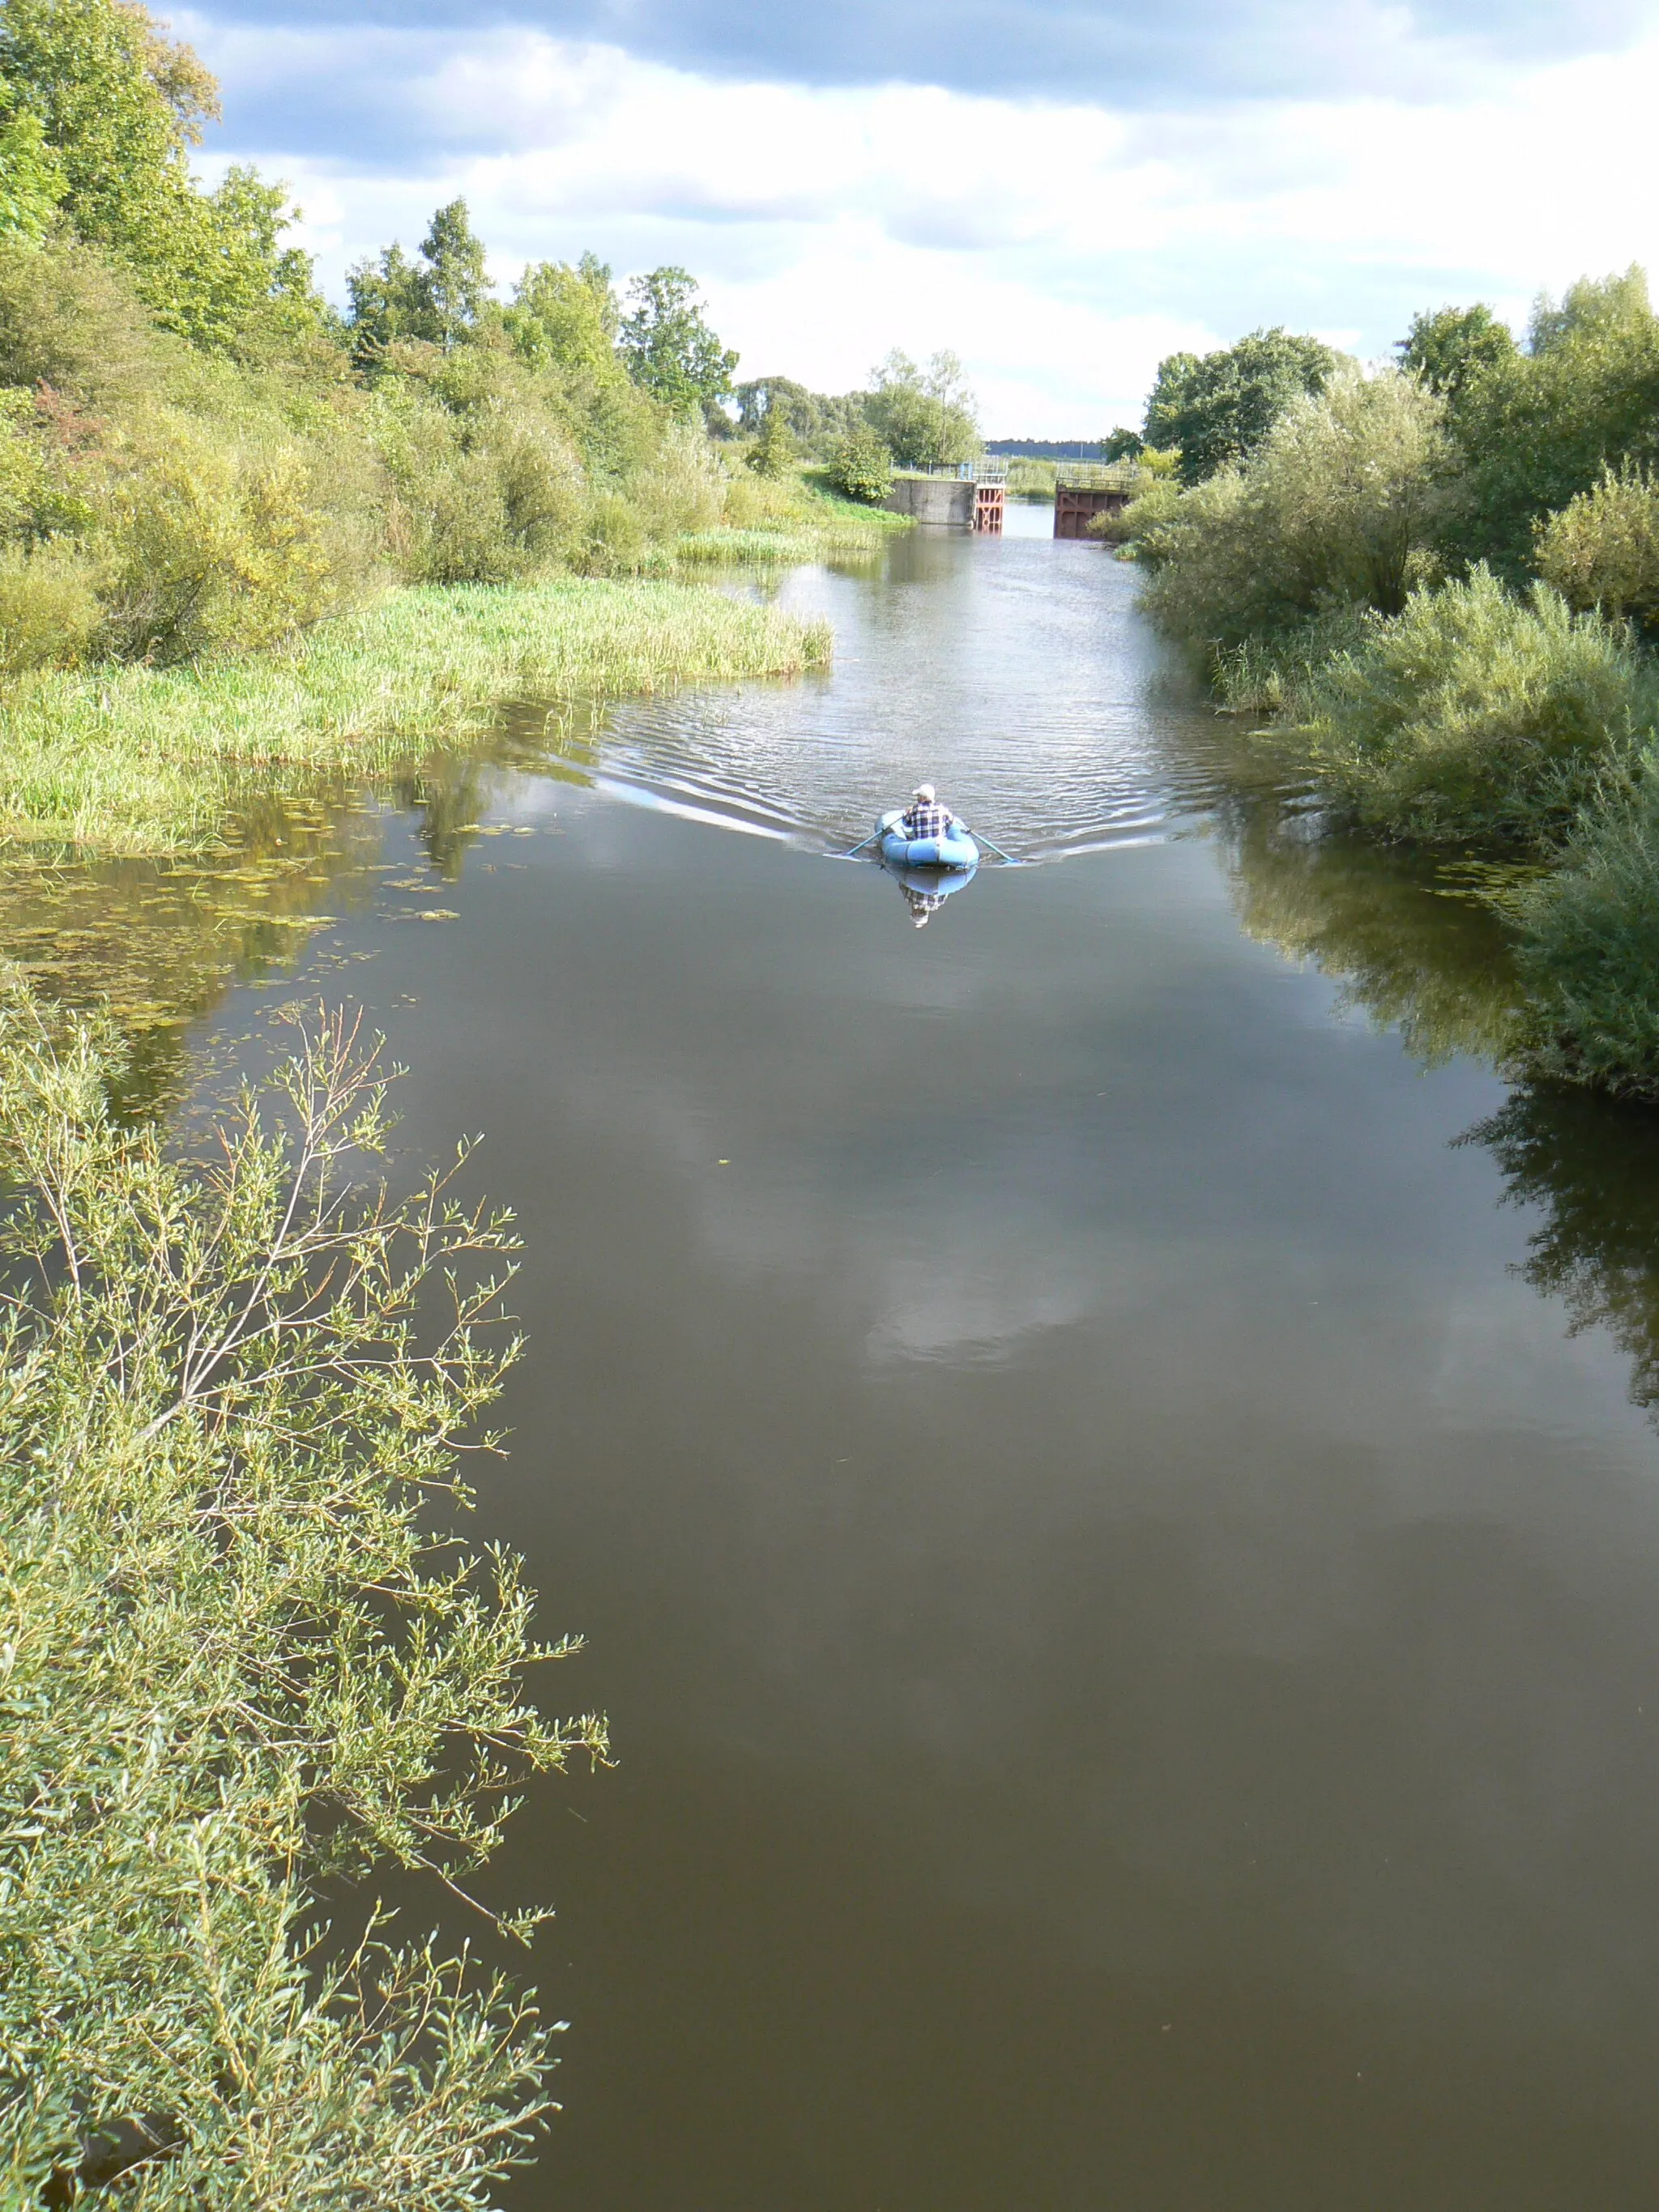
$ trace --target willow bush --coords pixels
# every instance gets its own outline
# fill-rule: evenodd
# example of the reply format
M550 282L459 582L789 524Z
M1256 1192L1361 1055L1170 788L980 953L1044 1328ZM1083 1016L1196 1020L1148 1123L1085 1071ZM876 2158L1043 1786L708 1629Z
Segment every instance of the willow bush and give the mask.
M1388 371L1376 376L1342 374L1321 396L1293 401L1243 465L1225 467L1171 503L1163 492L1141 539L1154 567L1146 595L1149 610L1167 632L1205 659L1255 637L1281 634L1339 606L1398 612L1411 589L1432 572L1433 546L1454 492L1441 402L1411 377Z
M462 1205L450 1169L400 1202L364 1179L388 1132L384 1083L343 1016L323 1019L262 1095L247 1092L202 1150L180 1157L155 1127L119 1122L107 1103L121 1063L110 1033L90 1023L58 1029L16 992L0 1008L0 1167L8 1189L0 1444L0 2200L29 2205L122 2170L121 2204L142 2211L398 2205L404 2212L462 2212L529 2152L547 2102L548 2033L531 2000L433 1941L396 1941L372 1902L331 1934L319 1891L392 1864L458 1893L493 1851L527 1778L605 1747L598 1721L550 1722L527 1698L526 1674L574 1647L534 1640L532 1596L511 1554L475 1551L434 1526L471 1504L461 1455L499 1443L480 1430L517 1346L496 1325L514 1244L507 1217Z
M1576 614L1544 584L1519 599L1482 568L1465 580L1413 593L1399 617L1370 619L1358 644L1333 658L1311 684L1311 714L1304 732L1322 777L1363 823L1390 836L1445 843L1497 839L1543 850L1565 830L1605 774L1651 742L1659 720L1659 675L1621 628L1593 613Z
M1651 1101L1659 1099L1659 757L1649 748L1624 773L1609 773L1581 811L1550 869L1501 894L1496 902L1519 929L1519 966L1532 998L1525 1062L1533 1072Z
M1650 469L1626 462L1618 471L1605 469L1598 483L1536 526L1534 550L1538 571L1575 609L1594 608L1617 619L1629 617L1650 634L1659 623L1659 487Z

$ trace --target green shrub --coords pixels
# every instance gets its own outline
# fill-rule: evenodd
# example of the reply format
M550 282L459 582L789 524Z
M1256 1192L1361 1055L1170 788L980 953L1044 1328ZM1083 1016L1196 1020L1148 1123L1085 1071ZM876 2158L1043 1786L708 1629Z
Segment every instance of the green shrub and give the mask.
M721 464L700 422L684 417L668 422L658 447L647 462L629 471L617 486L635 508L641 537L661 545L670 545L683 534L711 528L719 523L726 496L727 480Z
M368 1937L323 1945L325 1899L389 1868L458 1884L492 1856L523 1781L605 1748L600 1723L544 1719L530 1700L528 1670L573 1647L538 1643L519 1561L467 1547L452 1524L469 1506L457 1445L478 1433L517 1347L498 1322L514 1243L501 1217L457 1204L440 1174L406 1203L378 1193L363 1168L386 1144L384 1087L345 1016L327 1018L264 1092L221 1115L203 1157L183 1158L161 1126L123 1123L108 1104L127 1072L108 1031L75 1023L64 1034L15 994L0 1009L0 1169L6 1184L8 1389L0 1408L0 1621L9 1756L0 1765L0 2166L9 2205L82 2200L71 2179L89 2148L122 2133L142 2161L118 2201L145 2206L397 2204L410 2212L459 2212L532 2151L552 2053L532 2002L430 1938L390 1948L370 1891L346 1908ZM497 1923L526 1936L538 1913Z
M758 435L747 457L747 466L763 477L780 479L793 474L799 457L799 445L790 429L786 413L781 407L768 408Z
M889 451L872 428L860 425L836 441L831 449L828 466L829 480L835 489L851 500L874 507L884 504L891 493L892 464Z
M725 487L721 520L728 529L744 531L770 528L782 530L799 527L804 505L798 477L784 482L745 470L733 475Z
M1583 807L1553 870L1503 895L1498 902L1520 930L1519 966L1532 998L1527 1060L1535 1072L1629 1095L1659 1100L1659 758L1650 750L1625 774L1610 773Z
M1650 629L1659 622L1659 487L1649 469L1626 465L1617 472L1607 469L1591 490L1578 494L1560 511L1539 524L1535 534L1535 557L1539 573L1576 609L1596 608L1616 619L1628 616Z
M30 389L44 385L100 408L156 389L183 349L156 330L127 276L94 251L63 236L39 247L15 236L0 238L0 385Z
M1181 511L1182 495L1179 487L1169 480L1151 480L1118 511L1106 511L1091 517L1086 526L1088 535L1109 544L1132 550L1133 556L1156 565L1163 530L1176 520Z
M1170 506L1160 506L1140 544L1157 570L1146 594L1148 609L1165 630L1205 659L1250 639L1292 630L1311 616L1339 605L1398 612L1411 586L1431 572L1433 547L1452 498L1451 459L1442 427L1443 404L1412 379L1391 372L1367 378L1352 372L1335 378L1322 398L1293 400L1243 468L1224 468Z
M1651 736L1659 716L1659 676L1622 629L1593 613L1576 615L1545 585L1518 599L1482 568L1466 581L1413 593L1400 617L1369 621L1361 644L1334 658L1317 681L1306 735L1321 775L1365 824L1389 835L1444 842L1495 838L1540 848L1561 833L1600 775L1631 757Z
M556 564L581 542L586 496L584 470L568 431L546 405L514 404L512 391L495 388L495 365L485 358L434 374L382 380L370 410L371 434L391 479L396 507L390 524L393 552L404 575L425 582L507 581Z
M641 518L634 505L619 493L607 493L596 499L589 510L580 566L594 575L625 574L639 569L646 551L646 536Z
M335 601L334 580L316 515L309 506L303 460L295 453L244 456L169 425L159 427L140 466L116 483L105 525L111 573L104 594L106 635L118 657L167 663L195 659L219 649L264 647L319 619Z
M75 548L55 544L30 551L14 547L0 551L0 675L14 677L34 669L74 667L85 659L104 621L95 567Z
M1304 720L1317 710L1322 682L1334 656L1363 647L1370 635L1371 618L1364 611L1344 608L1310 619L1296 629L1266 639L1251 639L1217 654L1212 678L1220 710L1229 714L1293 723Z

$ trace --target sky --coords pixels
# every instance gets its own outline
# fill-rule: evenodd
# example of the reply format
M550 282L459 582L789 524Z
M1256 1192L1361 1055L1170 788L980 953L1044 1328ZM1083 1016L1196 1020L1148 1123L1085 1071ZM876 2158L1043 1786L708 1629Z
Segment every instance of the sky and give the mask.
M890 348L962 356L988 435L1093 439L1139 416L1158 359L1174 349L1209 349L1264 325L1310 331L1369 360L1384 356L1418 308L1485 298L1519 325L1536 293L1659 256L1652 117L1659 102L1659 0L222 0L171 16L222 82L225 116L197 163L210 180L235 160L289 181L325 289L342 301L346 268L396 238L415 246L434 206L464 195L504 290L529 260L599 253L621 280L668 262L692 270L742 377L787 374L820 391L855 389Z

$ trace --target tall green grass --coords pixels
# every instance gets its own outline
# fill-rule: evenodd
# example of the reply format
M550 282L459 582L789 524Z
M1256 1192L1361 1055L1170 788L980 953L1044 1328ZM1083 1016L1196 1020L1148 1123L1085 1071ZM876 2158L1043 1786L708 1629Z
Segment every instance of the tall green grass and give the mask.
M781 566L815 562L831 554L877 551L882 540L873 533L820 532L809 530L744 528L690 533L681 538L675 552L678 562L696 566Z
M505 693L614 694L793 673L828 663L829 627L685 584L564 579L532 586L406 589L315 630L276 653L224 658L187 667L40 673L17 683L0 703L0 838L60 842L119 854L179 853L213 846L238 808L261 790L303 773L386 771L420 748L479 724Z

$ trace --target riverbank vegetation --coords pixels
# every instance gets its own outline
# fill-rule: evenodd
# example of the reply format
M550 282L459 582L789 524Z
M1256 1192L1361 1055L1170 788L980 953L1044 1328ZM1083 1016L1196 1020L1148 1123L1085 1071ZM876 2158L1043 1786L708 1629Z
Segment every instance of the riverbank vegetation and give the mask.
M222 841L228 826L268 790L333 774L375 775L479 725L503 696L652 691L669 684L799 672L829 659L828 628L682 584L560 578L533 585L411 588L392 592L262 656L224 656L179 665L39 672L0 692L0 834L123 854L197 852Z
M188 151L217 108L211 76L139 9L109 0L15 0L0 27L0 834L65 836L121 850L198 841L247 766L356 757L370 767L509 689L548 684L583 691L796 670L824 656L823 635L710 593L701 608L660 588L684 562L800 558L879 546L885 525L826 481L808 485L775 437L769 452L709 434L734 370L683 270L652 270L618 295L597 260L532 263L503 301L462 201L439 210L414 254L395 243L353 270L343 316L318 295L305 257L283 244L291 214L281 188L238 169L210 196L191 179Z
M363 1884L387 1868L458 1905L529 1779L606 1747L597 1720L549 1721L528 1698L529 1674L574 1648L532 1635L532 1598L510 1554L472 1552L441 1525L471 1503L461 1455L494 1444L483 1424L517 1346L497 1321L514 1246L507 1217L464 1205L441 1175L400 1204L363 1179L388 1133L384 1084L345 1020L322 1019L265 1091L223 1115L201 1154L181 1156L157 1127L115 1117L123 1054L100 1023L57 1019L15 992L0 1006L0 1170L6 1176L6 1391L0 1407L0 1683L9 1739L0 1796L0 2166L7 2203L67 2203L120 2175L124 2205L378 2203L457 2212L529 2153L547 2101L548 2030L528 1996L420 1935L394 1936ZM536 1916L496 1926L527 1939Z
M528 1992L480 1969L457 1925L476 1924L492 1960L534 1922L482 1917L468 1896L522 1790L574 1756L604 1757L603 1727L544 1713L530 1686L570 1645L538 1642L517 1561L458 1540L494 1399L516 1346L496 1321L514 1261L511 1228L438 1178L405 1203L377 1193L371 1174L388 1131L380 1081L343 1021L320 1017L292 1062L192 1146L155 1110L185 1085L179 1027L241 963L276 961L364 872L341 799L366 772L396 773L427 805L432 850L473 812L429 753L511 696L581 697L810 668L828 655L823 629L678 577L692 548L877 544L885 523L710 422L734 369L681 270L649 271L621 296L593 259L534 263L501 298L460 201L438 210L415 252L392 245L354 270L344 313L319 295L281 188L237 168L208 193L189 165L217 94L201 64L129 0L9 0L0 17L0 836L15 847L5 879L7 980L0 1004L0 1311L7 1380L0 1405L0 2193L8 2203L338 2205L465 2212L530 2154L549 2103L550 2032ZM421 1917L400 1935L373 1903L388 1877Z
M1540 301L1523 343L1481 307L1419 315L1392 364L1369 372L1279 332L1262 332L1204 363L1166 362L1147 414L1147 435L1183 435L1180 489L1158 484L1129 507L1120 532L1147 571L1146 605L1161 626L1206 667L1222 704L1261 726L1261 739L1312 769L1340 814L1376 833L1484 862L1488 895L1516 931L1528 1005L1513 1058L1533 1070L1659 1100L1659 670L1653 639L1659 600L1659 326L1639 270Z

